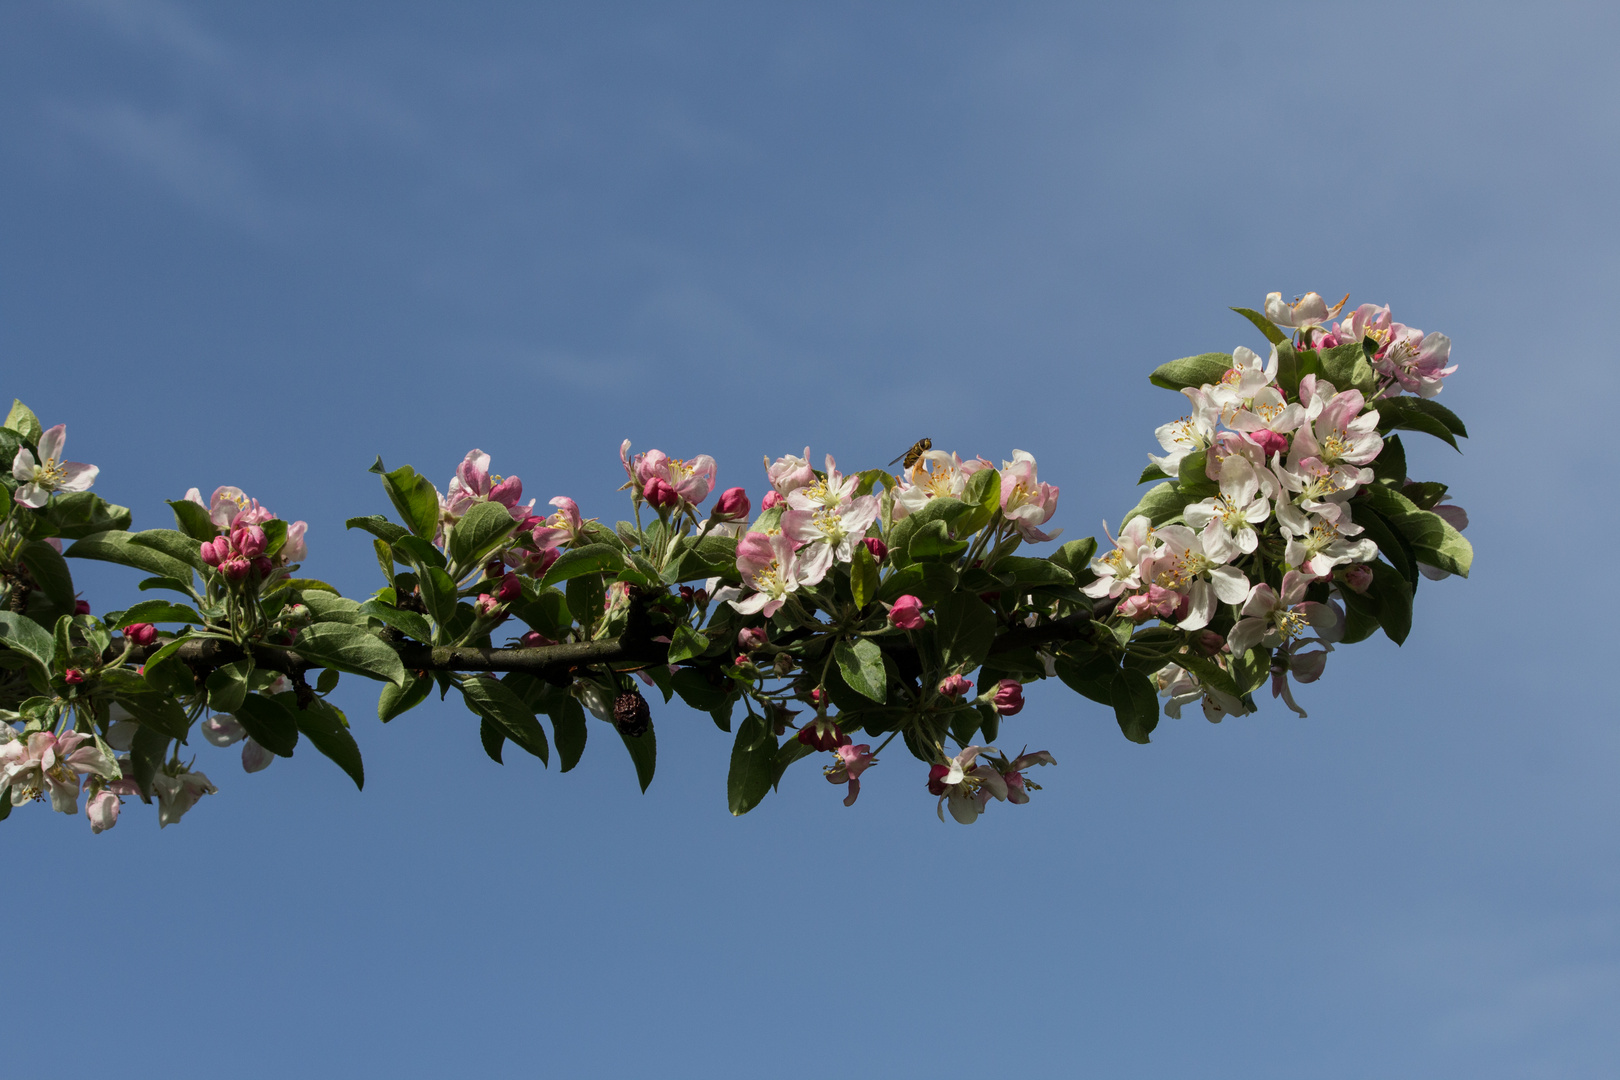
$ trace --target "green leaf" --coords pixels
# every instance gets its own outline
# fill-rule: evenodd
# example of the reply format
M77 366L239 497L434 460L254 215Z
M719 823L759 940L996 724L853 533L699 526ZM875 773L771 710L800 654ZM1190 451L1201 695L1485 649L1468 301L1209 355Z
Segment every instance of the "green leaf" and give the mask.
M634 764L640 788L644 792L650 784L656 768L656 732L650 725L648 730L639 737L626 736L622 731L618 732Z
M992 568L995 574L1012 577L1010 584L1017 586L1075 585L1075 578L1069 570L1056 564L1055 558L1049 559L1013 556L1005 556L995 562Z
M437 491L431 482L407 465L395 470L381 474L384 489L408 529L418 537L431 541L438 532L440 506Z
M605 544L592 544L564 552L550 568L541 583L544 588L587 574L606 572L616 574L624 568L624 557L617 549Z
M196 690L194 672L175 655L188 638L183 634L174 638L147 657L143 669L144 673L142 677L147 685L156 691L168 694L189 694Z
M1304 359L1295 350L1292 343L1285 338L1276 344L1277 362L1276 382L1287 398L1297 398L1299 384L1304 375L1319 367L1313 352L1306 352Z
M971 510L953 523L956 536L967 537L986 527L1000 510L1001 492L1000 473L992 468L985 468L973 474L966 483L962 500Z
M1137 484L1146 483L1152 481L1174 479L1157 464L1151 463L1143 469L1138 479Z
M111 504L90 492L57 493L40 513L49 534L65 540L80 539L99 532L127 530L132 521L128 508ZM9 465L9 459L0 465Z
M1251 309L1236 307L1230 309L1241 315L1254 325L1266 338L1270 343L1279 345L1287 341L1287 335L1262 313Z
M932 604L952 591L957 586L958 574L954 567L938 563L924 563L905 567L892 573L884 581L878 597L882 602L892 603L902 595L915 595L925 604Z
M1097 548L1097 540L1091 536L1083 539L1072 540L1063 544L1050 558L1051 563L1068 571L1074 576L1087 569L1090 561L1095 555Z
M44 430L36 415L17 398L14 402L4 422L3 426L21 435L28 441L37 444ZM10 462L3 463L9 468Z
M378 716L380 721L386 723L421 703L427 696L433 685L433 678L426 676L412 678L403 689L391 683L382 687L378 703Z
M361 528L387 543L392 544L411 534L407 530L379 514L350 518L345 521L346 529Z
M1395 568L1379 560L1371 564L1374 575L1374 580L1368 591L1378 600L1378 619L1387 636L1398 645L1403 643L1411 630L1413 592L1410 584Z
M1448 409L1431 400L1416 397L1402 396L1375 402L1379 417L1378 429L1382 434L1397 429L1417 431L1433 435L1460 451L1455 437L1467 437L1467 432L1460 419Z
M1376 482L1399 488L1407 482L1407 460L1403 445L1399 436L1391 434L1384 437L1383 446L1378 455L1371 464Z
M487 756L498 764L504 764L502 757L502 751L506 738L501 728L487 718L481 717L479 729L480 740Z
M322 669L317 679L315 689L316 693L324 696L330 694L339 684L340 676L336 669Z
M187 564L193 569L201 571L208 565L201 559L200 542L179 531L166 529L155 529L128 534L129 543L158 551L181 563Z
M313 590L307 593L300 593L300 599L313 614L316 622L332 622L364 627L368 625L368 616L361 610L362 605L354 600L320 590Z
M544 730L527 705L511 688L497 680L473 676L463 679L461 690L469 709L498 726L509 740L549 764L549 747Z
M208 508L188 500L166 500L176 519L178 530L199 543L213 540L219 531L210 517Z
M677 625L672 633L667 663L677 664L703 654L709 648L709 639L704 634L694 631L686 624Z
M952 560L961 555L968 547L967 542L951 539L946 521L934 520L918 527L912 534L907 550L910 560L914 562L941 560Z
M1420 509L1402 494L1378 485L1371 485L1358 494L1357 499L1363 499L1387 519L1390 523L1410 544L1414 555L1419 562L1465 577L1471 568L1472 546L1447 520L1432 512Z
M6 610L0 610L0 642L35 661L47 676L52 672L56 653L56 641L52 634L25 616Z
M171 738L184 742L188 734L191 721L183 708L167 694L154 690L121 690L115 696L115 700L129 712L143 727L162 734L166 739Z
M455 617L457 600L455 584L444 570L436 567L426 567L419 575L419 584L423 603L436 624L443 627L452 623Z
M1138 744L1148 744L1159 719L1159 707L1157 694L1149 677L1138 671L1121 669L1113 676L1111 697L1118 724L1127 739Z
M1207 474L1207 451L1199 450L1187 454L1180 463L1178 477L1178 489L1185 504L1217 496L1220 490L1218 482L1209 478Z
M478 566L488 558L514 530L516 524L506 506L495 502L482 502L471 507L465 515L450 528L446 543L446 551L452 563L464 571Z
M171 578L189 584L193 577L191 563L177 559L154 548L131 543L131 534L120 531L108 531L88 535L71 544L64 553L68 557L86 558L126 565L157 576Z
M308 626L299 633L294 646L299 655L312 663L346 672L405 686L407 675L397 653L388 644L361 627L340 623L321 622Z
M1188 500L1173 481L1157 485L1148 491L1136 505L1121 518L1121 528L1136 516L1147 516L1152 525L1159 526L1180 515Z
M170 738L151 726L141 724L132 739L131 754L132 774L143 796L150 799L152 792L152 781L161 769L168 750Z
M42 539L27 542L21 549L20 558L37 586L56 607L72 612L75 606L76 600L70 571L62 555Z
M578 700L566 694L559 694L555 704L549 712L562 772L570 771L580 760L587 741L588 730L586 717L583 708Z
M1377 388L1377 374L1366 359L1365 351L1360 342L1349 342L1318 352L1317 356L1323 375L1340 391L1353 388L1359 390L1365 395L1371 395Z
M861 638L853 641L841 639L834 647L834 656L843 679L850 687L866 697L880 703L885 701L887 694L887 677L881 649L871 639Z
M426 643L432 643L432 631L427 619L417 612L402 610L374 599L359 605L358 612L376 619L418 641Z
M306 709L292 711L299 731L321 752L347 773L359 789L363 789L364 779L363 764L360 750L349 729L343 714L325 700L317 698Z
M850 567L850 579L852 596L857 610L864 609L877 596L880 580L880 572L876 562L867 546L863 543L856 543L853 549L853 555Z
M293 713L299 710L291 709L279 698L258 694L248 694L233 712L238 721L252 738L267 750L282 757L292 757L299 737L299 724Z
M1150 376L1150 381L1155 385L1174 390L1180 390L1186 387L1198 387L1219 382L1232 365L1233 357L1228 353L1205 353L1168 362L1155 369Z
M1354 521L1363 528L1362 536L1373 541L1382 556L1395 566L1410 583L1415 583L1418 573L1415 563L1409 556L1409 546L1394 530L1392 525L1369 507L1359 506L1353 510Z
M750 715L738 727L730 761L727 786L729 810L735 816L740 816L755 807L771 790L779 746L772 730L761 717Z
M209 707L218 712L235 713L242 704L248 692L248 679L254 668L252 660L243 660L220 666L209 674L205 682L208 693Z
M976 596L963 593L954 593L946 597L935 606L936 639L946 672L966 673L978 667L989 653L995 639L996 619L992 610Z
M125 610L116 621L115 629L138 623L162 624L169 623L179 623L202 626L204 622L202 616L191 607L163 600L149 600L140 602Z

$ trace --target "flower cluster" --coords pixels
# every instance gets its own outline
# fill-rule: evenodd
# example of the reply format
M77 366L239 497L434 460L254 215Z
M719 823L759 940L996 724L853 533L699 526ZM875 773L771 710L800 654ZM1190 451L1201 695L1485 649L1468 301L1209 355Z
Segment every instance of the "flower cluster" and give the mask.
M678 697L729 735L728 808L749 813L804 759L820 755L822 775L853 807L869 771L903 749L915 759L914 789L959 823L973 823L994 803L1027 804L1052 753L995 749L1033 684L1060 685L1109 709L1125 737L1140 744L1194 702L1211 721L1251 713L1264 686L1302 716L1293 687L1320 679L1329 653L1379 632L1404 641L1419 580L1468 574L1467 515L1439 482L1409 478L1402 433L1421 432L1455 445L1464 425L1436 399L1453 367L1448 338L1395 323L1387 307L1330 305L1314 292L1290 304L1274 292L1260 310L1237 309L1268 340L1265 349L1206 353L1161 365L1152 381L1184 395L1188 415L1158 428L1143 495L1101 553L1092 537L1056 543L1059 487L1040 479L1035 455L1018 449L1000 463L937 449L925 438L887 467L844 471L832 454L767 457L759 506L743 487L719 489L716 459L620 447L629 515L609 527L563 495L540 507L479 448L466 453L442 490L412 467L374 466L393 511L349 518L347 528L369 533L383 582L361 600L304 574L307 524L283 520L235 486L171 501L175 527L132 531L130 513L90 493L96 467L62 460L66 426L46 428L19 402L0 431L0 701L0 819L35 800L111 829L129 797L156 804L159 825L176 822L215 788L190 747L232 748L249 774L310 745L361 786L365 776L353 724L330 698L342 676L378 681L380 722L454 694L474 716L481 745L496 764L515 748L571 771L600 721L628 754L643 789L657 768L656 710ZM73 590L69 559L118 562L142 573L141 589L167 592L97 616Z

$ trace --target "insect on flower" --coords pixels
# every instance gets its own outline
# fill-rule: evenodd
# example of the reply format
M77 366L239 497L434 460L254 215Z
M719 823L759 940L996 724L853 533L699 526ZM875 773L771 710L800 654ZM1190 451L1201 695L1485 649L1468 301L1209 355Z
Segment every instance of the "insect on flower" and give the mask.
M903 454L889 462L889 466L900 462L904 470L909 470L914 466L924 453L931 449L932 443L930 438L924 437L916 442Z

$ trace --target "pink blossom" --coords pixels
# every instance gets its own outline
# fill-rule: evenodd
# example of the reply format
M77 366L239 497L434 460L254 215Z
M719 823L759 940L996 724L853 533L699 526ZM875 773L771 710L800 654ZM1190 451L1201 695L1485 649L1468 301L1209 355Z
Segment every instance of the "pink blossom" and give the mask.
M1096 578L1081 590L1093 598L1116 597L1141 587L1141 563L1155 551L1154 531L1147 516L1135 516L1126 523L1117 539L1112 538L1104 521L1104 531L1115 544L1113 550L1093 558L1088 566Z
M996 712L1004 716L1014 715L1021 711L1025 703L1021 685L1016 679L1000 679L991 696L991 702Z
M715 506L715 516L723 520L746 520L751 515L752 505L744 488L734 486L722 493Z
M232 530L230 537L232 546L244 557L251 560L265 554L268 544L266 534L262 527L254 525Z
M1304 601L1303 597L1313 578L1312 574L1290 571L1284 575L1280 594L1267 583L1259 583L1251 589L1241 610L1240 617L1227 636L1227 643L1236 657L1261 644L1275 648L1288 644L1308 630L1313 629L1325 636L1332 633L1340 623L1339 611L1327 604Z
M737 637L737 646L746 652L750 652L761 648L768 643L768 635L765 627L746 627L739 631Z
M1116 613L1139 622L1152 618L1174 620L1181 616L1189 603L1189 597L1179 592L1153 583L1146 591L1125 597L1115 608Z
M775 492L782 496L814 482L816 478L814 471L808 461L810 450L806 446L803 457L788 455L779 458L773 463L766 459L766 469L768 478ZM767 496L765 508L770 509L769 495Z
M773 616L784 604L788 596L803 586L818 584L826 572L824 567L818 574L815 567L803 565L797 555L793 540L780 533L772 535L750 532L738 542L736 564L745 585L752 593L743 599L727 601L739 612L745 614L761 613L767 617Z
M60 735L50 732L34 732L25 739L11 738L0 744L0 789L10 786L13 805L22 805L44 792L49 793L53 809L65 813L77 813L81 775L92 774L108 779L118 776L119 770L108 754L87 734L72 732Z
M157 629L153 624L145 623L135 623L124 627L123 632L126 639L134 645L143 647L152 644L157 635Z
M953 673L941 681L937 688L939 693L948 697L959 697L967 692L973 686L972 682L961 675Z
M762 500L762 509L767 511L787 504L787 497L782 493L773 489L773 490L767 493Z
M834 720L819 717L807 723L796 735L797 741L818 751L830 751L849 744L851 741Z
M675 489L668 481L661 477L654 477L646 481L643 491L643 496L647 502L656 508L661 509L679 504L682 499Z
M308 552L306 540L307 525L305 521L299 520L288 524L285 542L279 553L279 559L285 563L301 563L307 556Z
M914 595L907 594L899 597L891 606L888 617L890 624L905 630L914 630L923 626L925 621L922 602Z
M489 473L491 457L479 449L470 450L459 465L447 488L443 509L452 521L464 516L472 506L482 502L494 502L506 507L515 521L524 522L531 516L533 501L524 506L517 505L522 494L522 481L516 476L504 478Z
M63 678L64 682L70 686L75 686L83 684L85 680L85 676L81 670L74 668L67 668L64 673Z
M1005 518L1014 526L1025 541L1036 542L1054 539L1062 529L1045 534L1038 526L1045 524L1055 513L1060 489L1053 485L1038 481L1036 461L1033 456L1023 450L1014 450L1013 461L1004 463L1000 476L1001 506Z
M684 503L694 506L707 498L715 483L717 468L715 460L710 455L702 454L688 460L673 458L656 449L637 455L632 462L627 456L629 446L628 440L621 449L621 459L637 488L646 494L650 480L662 480Z
M526 648L531 648L551 646L558 643L534 631L527 631L518 640L519 645Z
M161 773L153 779L152 788L158 799L160 828L179 821L196 803L203 795L217 793L217 789L203 773L183 769L176 774Z
M1353 591L1359 594L1365 594L1373 582L1374 576L1371 567L1365 564L1358 563L1344 567L1342 582Z
M86 802L85 815L91 826L94 834L99 834L116 825L121 808L121 799L112 791L103 789L90 797Z
M1028 790L1040 790L1040 785L1028 780L1022 773L1033 765L1055 765L1055 758L1048 751L1039 751L1034 753L1023 753L1008 764L1002 775L1007 788L1007 801L1019 805L1027 803L1029 799ZM990 796L987 791L981 790L979 797L981 808L987 801Z
M1456 365L1448 365L1451 341L1444 333L1425 334L1421 331L1395 322L1391 327L1388 345L1375 356L1373 363L1380 373L1395 380L1404 389L1425 398L1433 398L1441 391L1444 378L1456 370Z
M969 824L976 821L989 797L1005 800L1008 794L1007 785L1001 773L991 765L976 762L977 755L991 748L971 745L945 764L931 766L928 784L929 793L939 796L938 815L943 822L946 806L958 823ZM988 797L980 800L981 789Z
M847 741L834 749L837 759L835 764L824 769L824 774L829 782L836 784L847 781L849 786L844 802L845 807L853 805L858 797L860 786L859 776L878 760L871 753L870 744L848 745Z
M1246 434L1268 459L1275 454L1282 454L1288 452L1289 440L1287 434L1263 428Z
M53 493L61 491L74 492L89 490L99 472L98 466L61 460L62 449L65 443L65 424L58 424L45 431L38 440L39 460L26 447L19 447L12 461L12 476L20 485L12 496L17 504L31 508L43 507Z

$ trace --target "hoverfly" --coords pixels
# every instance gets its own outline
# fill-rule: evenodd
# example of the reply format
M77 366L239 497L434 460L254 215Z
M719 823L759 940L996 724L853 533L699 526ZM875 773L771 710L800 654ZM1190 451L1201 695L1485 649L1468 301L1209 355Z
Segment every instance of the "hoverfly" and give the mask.
M924 453L931 449L932 443L930 438L924 437L911 446L905 453L889 462L888 467L900 462L903 469L908 471L914 466Z

